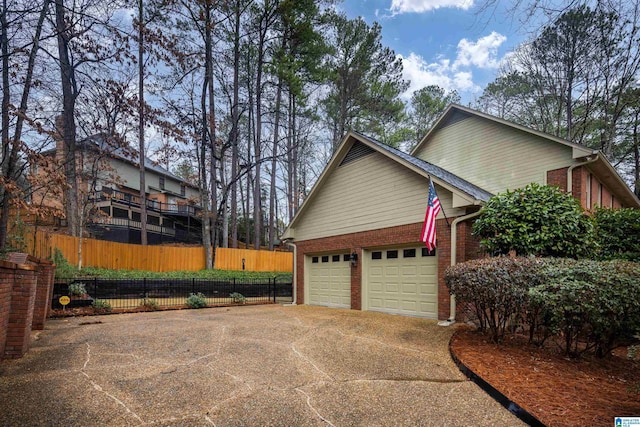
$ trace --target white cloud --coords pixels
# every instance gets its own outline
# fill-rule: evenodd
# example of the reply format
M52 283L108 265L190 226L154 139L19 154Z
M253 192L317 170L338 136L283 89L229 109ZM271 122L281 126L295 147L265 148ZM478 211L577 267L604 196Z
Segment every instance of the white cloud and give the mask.
M390 9L391 13L395 15L405 13L421 13L442 8L458 8L466 10L473 6L473 0L393 0Z
M474 42L470 41L465 38L461 39L458 45L457 57L453 65L454 70L462 67L475 66L481 68L496 68L500 65L497 58L499 46L507 40L507 37L494 31L489 35L481 38Z
M481 89L473 83L473 76L471 71L458 71L454 70L449 59L443 58L438 59L436 62L428 63L420 56L412 52L406 57L401 56L403 63L403 78L411 81L410 86L406 92L401 97L408 100L415 91L430 85L435 85L439 86L447 91L455 90L459 92L475 92Z
M498 47L506 41L506 37L493 31L490 35L480 38L475 42L463 39L458 43L456 59L452 60L443 55L436 57L433 62L428 62L421 56L413 52L405 57L398 55L403 60L403 78L410 81L410 86L406 92L401 95L403 99L408 100L415 91L430 85L437 85L449 92L455 89L464 98L464 93L473 94L481 91L481 86L474 81L473 69L490 69L497 68L502 61L498 58Z

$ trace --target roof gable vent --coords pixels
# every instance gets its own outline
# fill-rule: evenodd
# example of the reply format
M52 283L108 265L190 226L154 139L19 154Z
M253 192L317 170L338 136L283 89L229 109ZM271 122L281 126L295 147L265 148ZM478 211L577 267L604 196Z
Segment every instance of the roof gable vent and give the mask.
M358 141L359 142L355 142L344 158L340 164L340 166L351 162L355 160L359 159L375 152L374 149Z

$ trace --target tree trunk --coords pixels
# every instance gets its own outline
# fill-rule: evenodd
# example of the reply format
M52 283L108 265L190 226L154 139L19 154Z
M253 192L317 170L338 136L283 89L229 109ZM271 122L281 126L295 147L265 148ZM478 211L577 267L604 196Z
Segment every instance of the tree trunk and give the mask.
M217 245L217 225L218 221L217 214L217 156L217 143L216 126L215 103L214 91L213 60L213 23L211 14L213 6L211 3L206 3L205 26L205 58L206 62L205 71L207 76L208 86L208 120L210 151L211 155L210 160L210 168L209 173L211 181L210 193L211 205L211 225L210 229L211 235L209 239L211 243L211 268L214 268L215 249Z
M9 128L10 122L9 115L10 93L9 66L9 56L7 26L7 0L3 0L2 11L0 15L0 23L1 27L0 40L2 59L2 85L3 91L1 109L1 121L2 157L0 157L2 173L2 178L6 179L10 178L9 174L10 164L9 153L11 148L9 138ZM1 208L0 217L0 247L4 248L6 244L8 228L10 203L11 194L6 188L4 183L0 187Z
M238 248L237 202L238 182L237 178L238 170L238 135L239 113L239 72L240 50L240 1L235 2L235 21L234 44L234 59L233 94L232 117L231 142L232 155L231 162L231 177L232 181L231 186L231 232L232 248Z
M139 139L139 181L140 189L139 193L140 197L140 219L141 245L147 246L147 215L146 192L145 155L145 134L144 87L144 31L143 0L138 0L138 60L138 91L139 101L138 105L139 125L138 133Z
M262 114L261 110L262 88L262 73L264 57L264 45L266 35L262 28L260 30L260 37L258 49L258 61L256 65L256 81L255 88L256 106L254 151L255 157L255 171L254 194L254 249L259 250L261 245L262 225L261 188L261 162Z
M61 132L64 143L65 156L64 161L64 168L68 187L66 191L66 197L64 201L65 212L71 235L78 237L80 233L78 219L78 186L76 168L76 145L75 106L77 91L75 77L75 71L69 57L69 32L65 22L65 11L64 0L55 0L57 43L59 58L63 99L62 126Z
M277 162L280 116L280 111L282 88L282 79L279 75L278 80L276 94L275 115L271 165L270 194L269 221L269 250L273 250L277 231L276 228L275 208L276 200L276 176Z

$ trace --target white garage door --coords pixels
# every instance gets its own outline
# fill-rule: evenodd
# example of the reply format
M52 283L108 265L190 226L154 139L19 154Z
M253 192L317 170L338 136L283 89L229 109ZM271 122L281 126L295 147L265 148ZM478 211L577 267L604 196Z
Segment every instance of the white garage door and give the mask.
M434 318L437 318L437 258L434 251L430 252L424 247L377 250L367 251L367 291L366 299L368 306L368 310L396 314Z
M314 305L343 308L350 308L351 304L350 263L348 254L332 254L328 255L308 256L309 275L308 273L309 299L309 304Z

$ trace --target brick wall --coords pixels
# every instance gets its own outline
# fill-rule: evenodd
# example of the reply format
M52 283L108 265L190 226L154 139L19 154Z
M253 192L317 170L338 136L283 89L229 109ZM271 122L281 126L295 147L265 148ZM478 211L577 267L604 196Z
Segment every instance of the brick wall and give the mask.
M20 263L4 261L0 261L0 359L7 358L19 358L29 350L31 329L44 329L44 324L50 308L53 289L53 279L55 267L51 262L40 260L24 254L10 254L9 259Z
M305 255L327 252L343 252L356 253L359 260L356 267L351 266L351 309L362 310L362 263L363 249L392 245L403 245L420 244L419 238L423 223L414 223L405 225L375 230L296 242L297 251L296 264L296 282L297 304L304 304L304 265ZM445 319L449 317L449 293L444 281L444 272L450 264L450 228L445 219L436 220L437 234L438 278L438 318ZM467 235L471 229L463 222L458 230L458 260L463 261L468 256L477 257L477 240ZM454 220L450 217L449 224Z
M554 185L560 187L561 190L566 192L567 188L567 179L568 167L547 171L547 185Z

